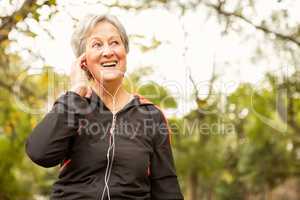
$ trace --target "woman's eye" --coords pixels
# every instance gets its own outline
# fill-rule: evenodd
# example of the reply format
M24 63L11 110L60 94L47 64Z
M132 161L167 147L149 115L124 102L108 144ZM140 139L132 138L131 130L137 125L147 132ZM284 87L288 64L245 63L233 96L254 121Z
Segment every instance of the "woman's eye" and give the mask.
M95 48L101 47L101 43L95 43L91 46L93 47L97 47Z
M117 41L112 41L112 44L117 45L120 43Z

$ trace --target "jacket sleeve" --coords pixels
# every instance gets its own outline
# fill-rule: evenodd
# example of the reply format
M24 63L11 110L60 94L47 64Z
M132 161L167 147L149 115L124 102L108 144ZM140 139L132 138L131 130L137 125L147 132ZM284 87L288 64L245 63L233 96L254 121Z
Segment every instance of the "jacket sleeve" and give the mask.
M153 138L153 147L154 151L150 162L151 164L150 170L151 176L150 174L151 180L151 200L182 200L184 199L182 194L180 188L177 177L175 168L170 141L170 131L167 120L164 116L162 112L159 112L159 121L156 132Z
M27 139L26 144L26 151L31 160L37 164L44 167L52 167L61 163L66 156L71 139L76 133L78 128L78 110L83 107L87 104L87 100L77 94L73 92L67 92L57 99L54 104L50 112L46 114L44 118L39 122L30 135Z

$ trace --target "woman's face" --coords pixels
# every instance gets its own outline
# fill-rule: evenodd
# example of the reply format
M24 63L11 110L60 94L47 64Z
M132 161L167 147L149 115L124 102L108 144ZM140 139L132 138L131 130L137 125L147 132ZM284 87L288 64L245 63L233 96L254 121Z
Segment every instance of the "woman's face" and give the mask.
M116 27L108 22L104 21L98 23L91 31L87 39L86 52L86 62L88 70L92 73L93 77L97 79L97 81L102 82L107 82L112 81L118 79L123 79L126 68L126 52L125 47L122 41L119 33Z

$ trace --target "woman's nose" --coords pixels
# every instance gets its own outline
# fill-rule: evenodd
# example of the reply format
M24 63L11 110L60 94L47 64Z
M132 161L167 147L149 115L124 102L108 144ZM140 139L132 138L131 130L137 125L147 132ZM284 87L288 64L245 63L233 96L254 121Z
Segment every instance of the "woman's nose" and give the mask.
M111 47L108 45L104 45L102 50L102 54L101 52L102 56L109 57L112 55L113 55L113 51Z

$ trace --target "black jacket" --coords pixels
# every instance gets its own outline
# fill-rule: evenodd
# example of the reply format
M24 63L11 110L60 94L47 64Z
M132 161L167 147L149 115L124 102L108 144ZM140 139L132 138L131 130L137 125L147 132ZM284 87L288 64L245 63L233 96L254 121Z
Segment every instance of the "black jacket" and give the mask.
M111 173L108 182L110 199L115 200L170 200L183 199L176 175L170 143L170 133L166 119L161 111L154 105L141 96L135 94L133 99L121 110L115 116L115 126L111 124L113 115L93 90L91 98L83 98L73 92L68 92L56 100L52 109L33 130L26 143L26 151L29 157L37 164L44 167L51 167L61 164L59 176L53 187L51 199L70 200L100 200L102 196L107 199L107 189L103 193L105 186L104 176L108 172L106 168L111 166ZM112 137L111 126L115 128ZM109 164L107 159L114 161ZM115 149L110 145L115 144Z

